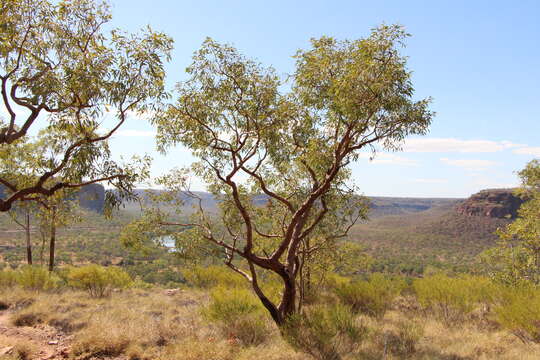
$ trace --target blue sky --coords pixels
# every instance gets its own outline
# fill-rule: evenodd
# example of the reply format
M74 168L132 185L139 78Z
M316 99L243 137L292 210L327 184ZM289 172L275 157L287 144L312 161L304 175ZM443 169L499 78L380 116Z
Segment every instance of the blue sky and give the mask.
M409 141L402 153L380 154L373 162L363 158L353 165L354 181L366 195L464 197L484 188L515 186L518 182L515 172L540 154L540 2L536 1L236 1L174 1L170 0L142 1L113 0L113 25L134 31L147 24L172 36L175 40L173 60L168 66L168 80L170 85L184 78L184 69L190 63L192 54L208 35L218 41L231 43L245 54L277 69L280 74L293 72L294 63L291 57L297 49L307 47L311 38L323 35L353 39L366 36L371 28L383 22L403 24L412 35L404 52L410 57L409 66L414 72L414 81L418 97L432 96L434 100L432 108L438 113L427 137ZM113 145L124 153L145 151L155 156L154 172L159 173L172 166L186 164L192 160L187 150L178 148L165 158L155 154L151 128L143 122L134 119L125 128L125 135L147 135L143 136L117 136Z
M404 52L410 57L409 66L414 72L414 82L418 98L429 96L434 98L432 109L438 113L426 138L415 138L406 143L404 152L379 155L373 162L362 158L352 166L355 181L365 195L383 196L465 197L483 188L515 186L518 181L515 173L534 157L540 159L540 1L314 1L280 1L232 0L226 1L112 0L113 25L133 32L148 24L174 38L175 46L172 62L168 66L168 86L185 78L184 69L190 63L192 54L208 35L218 41L233 44L246 55L275 68L282 74L292 73L294 64L292 56L297 49L307 47L311 38L323 35L352 39L366 36L371 28L383 22L403 24L412 35ZM181 166L193 161L188 151L179 147L165 157L156 153L151 127L143 120L133 118L113 141L113 150L128 156L134 153L150 153L154 158L153 172L157 175L176 165Z

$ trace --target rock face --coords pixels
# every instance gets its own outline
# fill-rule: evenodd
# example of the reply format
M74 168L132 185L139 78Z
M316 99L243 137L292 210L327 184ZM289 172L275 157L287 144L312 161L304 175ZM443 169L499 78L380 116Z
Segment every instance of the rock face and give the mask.
M97 212L102 213L103 211L105 196L105 190L103 185L99 184L90 184L83 187L78 191L76 195L79 201L80 206Z
M74 196L78 199L80 206L101 213L103 212L105 196L105 190L102 184L90 184L84 186L77 191ZM0 184L0 198L3 198L5 195L5 187Z
M481 216L495 218L514 218L517 216L517 212L523 201L521 198L515 196L512 189L490 189L486 190L483 190L475 194L457 206L457 212L464 215L473 216Z

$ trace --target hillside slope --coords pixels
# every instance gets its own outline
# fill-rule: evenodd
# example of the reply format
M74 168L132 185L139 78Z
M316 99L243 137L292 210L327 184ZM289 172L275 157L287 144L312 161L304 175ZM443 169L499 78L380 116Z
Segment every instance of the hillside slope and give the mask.
M379 270L417 274L423 272L427 265L434 265L440 267L461 269L470 268L475 262L475 257L481 252L495 244L497 239L495 231L509 223L511 219L482 216L486 211L479 211L477 216L458 211L471 200L423 198L371 197L370 219L358 224L351 229L349 238L364 245L367 251L376 258L376 268ZM123 211L111 221L105 219L100 215L88 211L82 223L59 231L57 260L61 263L83 263L89 261L97 261L101 263L138 263L146 258L137 256L122 247L118 240L119 232L124 225L139 216L140 208L139 203L129 203ZM5 213L0 219L0 261L19 262L24 260L24 233L8 219ZM216 210L217 202L209 193L197 193L203 199L203 206L212 211ZM36 228L33 232L33 240L36 247L36 257L41 251L41 239ZM193 204L186 204L183 210L189 210ZM151 259L157 259L157 253ZM141 190L141 197L146 197Z
M371 255L377 258L377 266L382 270L397 271L413 273L422 273L427 265L460 269L472 267L476 260L477 255L488 248L494 246L497 240L496 230L510 223L511 219L482 216L472 216L458 212L461 202L457 201L431 207L424 211L412 212L395 215L373 217L369 220L359 224L351 229L350 239L363 244Z
M412 213L429 210L433 207L453 205L464 199L446 198L423 198L401 197L368 197L370 201L370 217L374 218L382 216ZM194 191L193 195L200 198L202 207L210 212L216 212L219 201L209 192ZM136 189L135 192L142 204L147 204L151 202L151 195L159 195L163 190L151 189ZM180 194L180 199L183 203L183 211L187 213L192 212L194 207L198 207L198 200L195 198L186 194ZM140 202L125 202L123 210L135 213L140 211ZM255 204L263 205L267 198L264 194L256 196L253 200Z

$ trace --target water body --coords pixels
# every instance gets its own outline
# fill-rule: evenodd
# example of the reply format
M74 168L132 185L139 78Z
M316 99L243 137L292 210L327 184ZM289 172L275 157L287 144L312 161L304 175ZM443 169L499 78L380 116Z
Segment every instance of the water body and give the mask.
M175 249L175 239L170 236L164 236L160 238L155 241L159 244L161 244L166 247L171 251Z

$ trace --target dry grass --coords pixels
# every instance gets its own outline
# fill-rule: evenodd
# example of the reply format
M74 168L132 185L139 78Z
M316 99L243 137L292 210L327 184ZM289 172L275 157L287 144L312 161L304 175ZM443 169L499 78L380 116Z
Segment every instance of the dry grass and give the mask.
M447 359L453 356L458 359L540 359L540 345L534 344L524 344L516 337L507 332L499 331L482 331L474 324L464 324L460 327L450 328L439 322L429 319L425 321L425 332L426 336L421 340L421 347L427 352L435 352L439 354L441 359Z
M524 344L516 337L505 331L496 331L479 328L477 324L468 322L454 327L450 327L433 317L420 314L403 313L398 311L389 311L381 321L365 318L363 319L373 331L371 339L363 345L363 354L366 359L380 359L386 353L385 359L451 360L524 359L540 359L540 344ZM420 328L421 337L418 338L413 351L409 352L394 351L392 347L396 345L396 341L403 341L409 336L403 330L406 322L412 322Z
M9 353L10 354L0 355L0 360L29 360L34 358L33 356L39 352L36 346L28 342L22 340L18 338L8 337L0 335L0 350L8 347L12 348Z
M83 327L87 317L91 316L87 309L97 305L83 293L79 292L57 293L27 293L19 290L11 295L9 300L15 310L14 314L11 317L11 323L17 326L33 326L37 324L48 324L64 332L71 332Z
M35 293L14 289L0 295L0 300L10 305L11 323L21 325L46 324L73 336L70 346L72 359L113 358L148 360L249 360L309 360L309 356L296 352L282 340L275 328L268 333L268 339L262 344L255 346L247 346L237 339L229 337L216 326L204 319L200 311L208 302L208 292L190 289L168 297L162 290L131 290L112 294L108 299L91 299L85 293L68 291L59 294L51 293ZM491 328L483 328L471 321L449 327L428 313L407 309L401 305L386 313L382 319L375 319L361 314L358 319L369 329L369 336L355 351L343 355L343 360L363 359L438 359L442 360L489 359L540 359L540 345L524 344L508 332ZM16 346L17 355L1 358L7 360L31 358L34 351L29 344L19 342L14 344L8 342L13 339L0 337L0 346Z
M114 356L129 352L132 357L143 357L160 354L167 345L179 342L194 335L204 336L209 331L201 325L197 309L202 297L196 293L183 296L171 297L157 293L149 297L139 292L131 292L120 295L114 296L96 312L94 316L89 319L87 325L81 330L77 334L73 349L74 354L83 357L91 355L105 355Z

